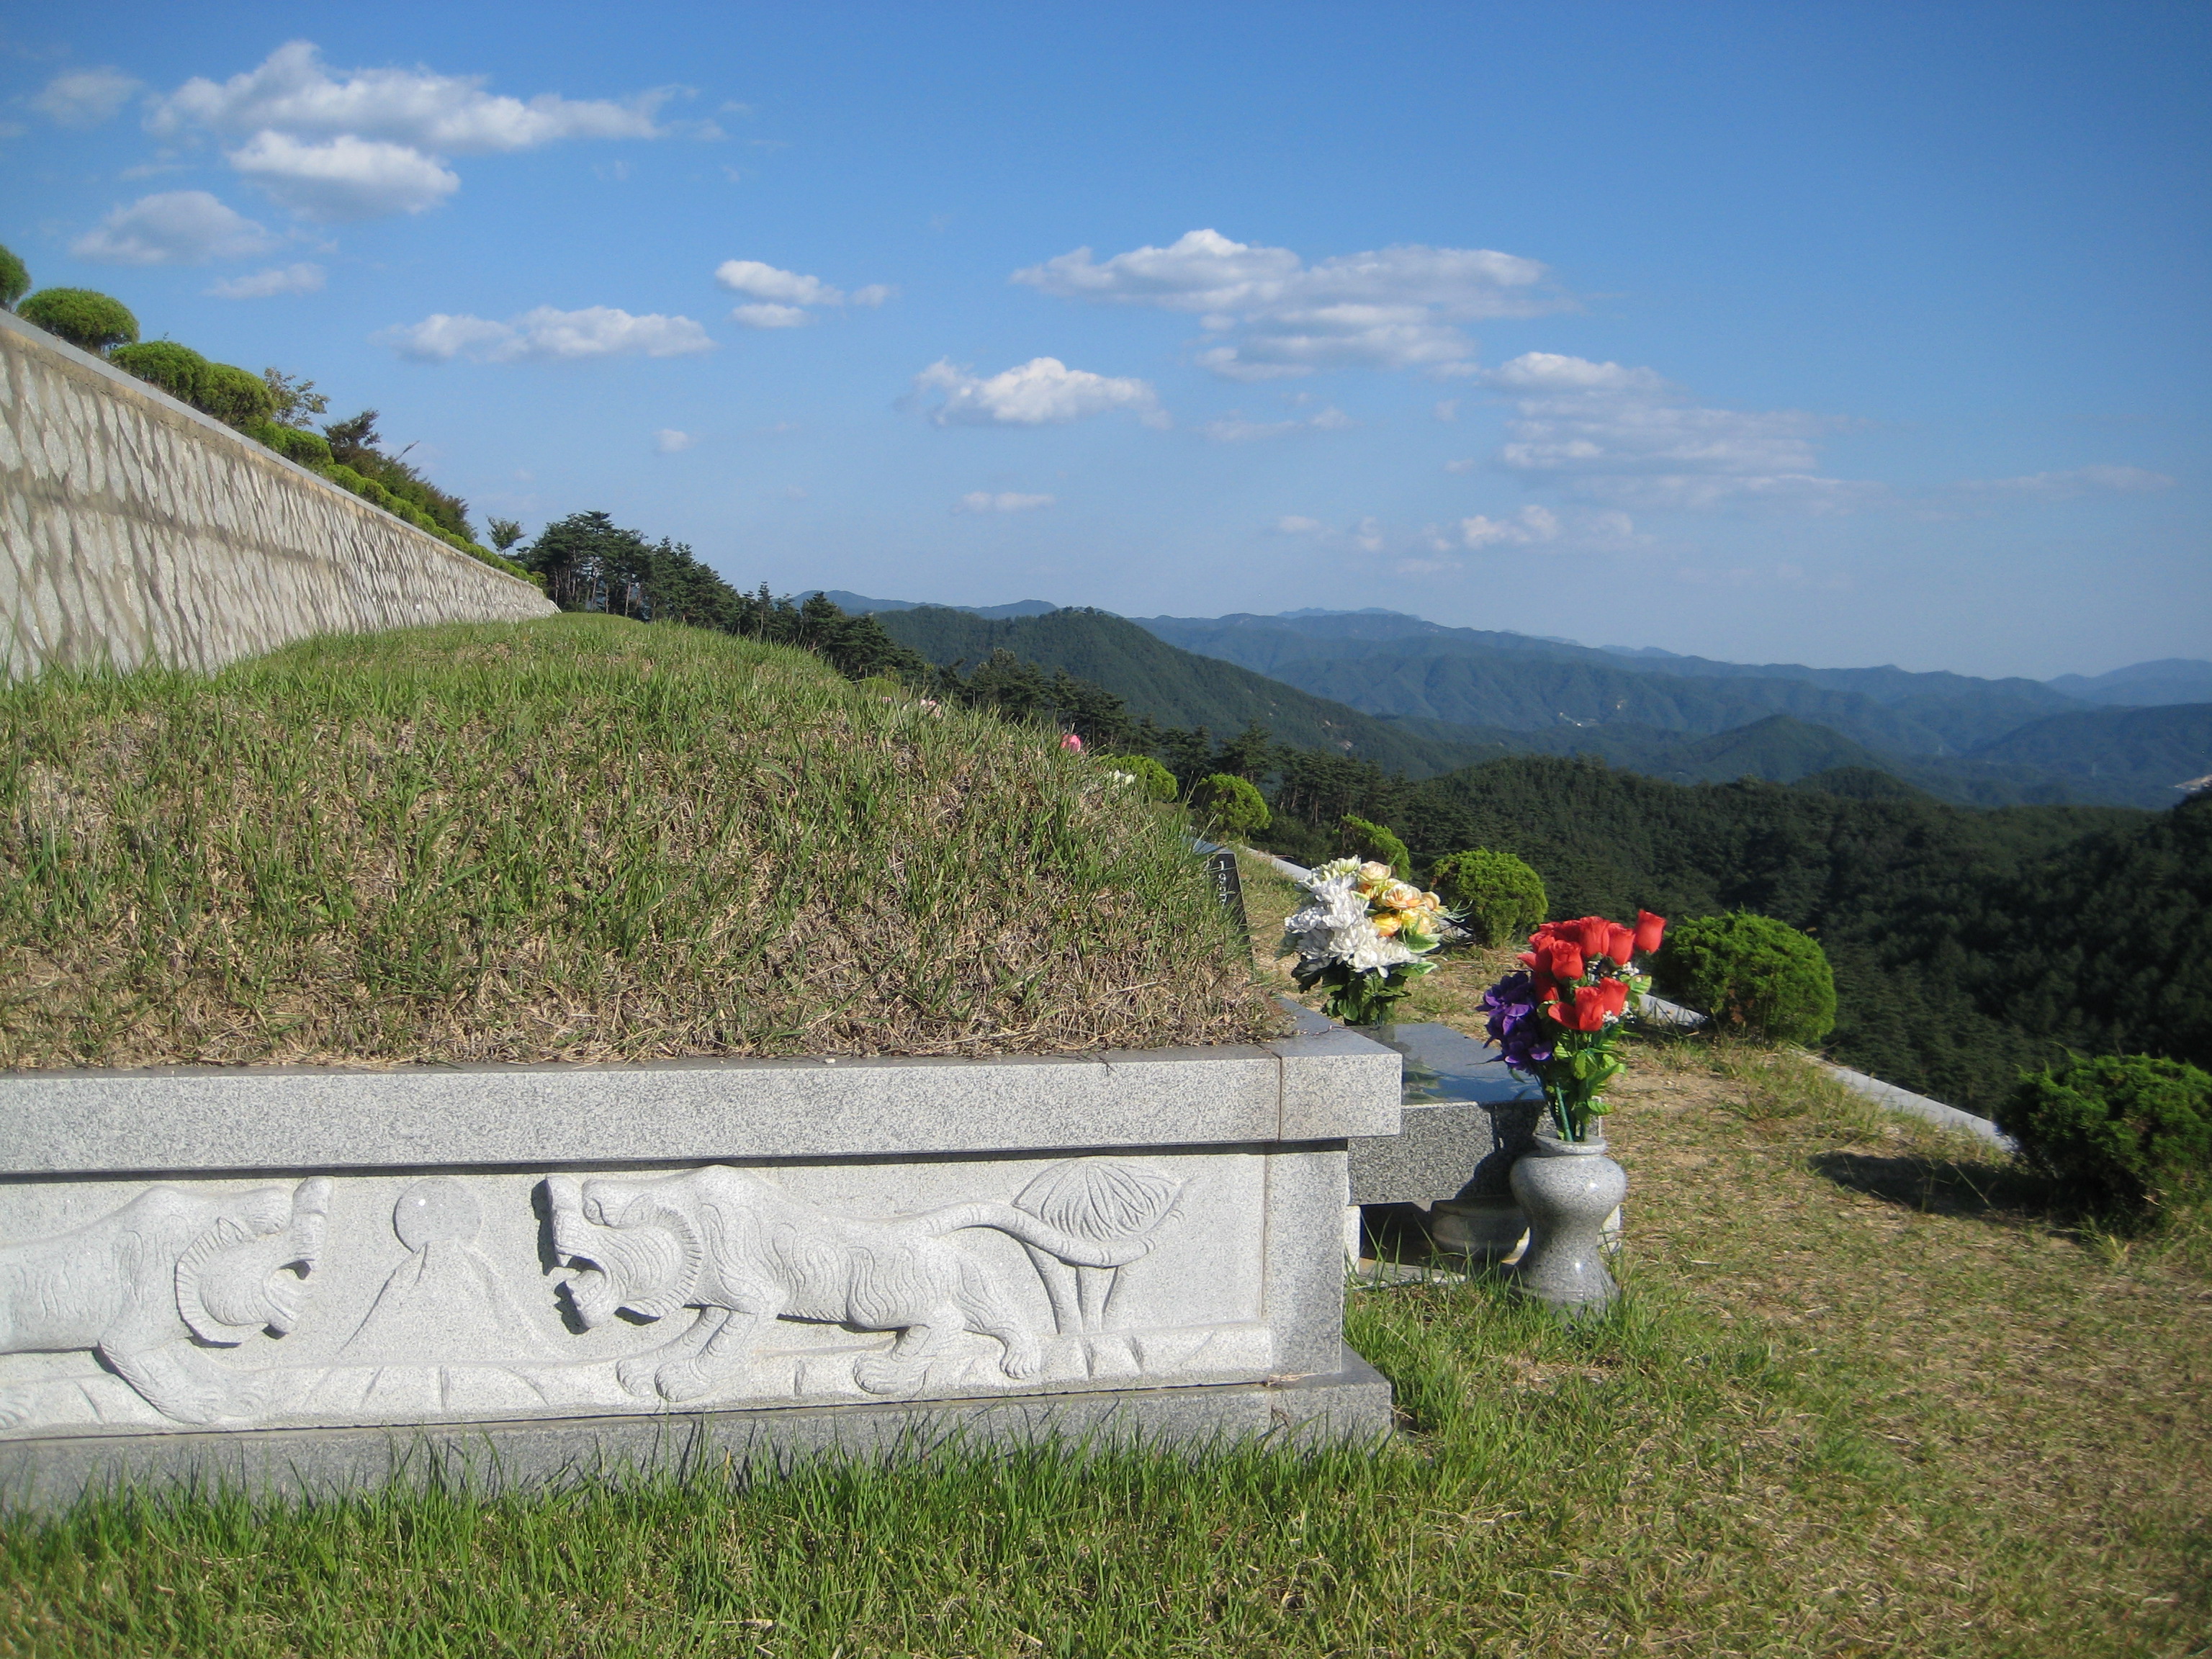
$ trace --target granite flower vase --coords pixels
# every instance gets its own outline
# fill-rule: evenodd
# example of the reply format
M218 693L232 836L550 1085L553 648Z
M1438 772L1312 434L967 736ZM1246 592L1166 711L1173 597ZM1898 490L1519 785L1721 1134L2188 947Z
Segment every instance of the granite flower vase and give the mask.
M1532 1152L1514 1164L1510 1186L1528 1219L1530 1241L1514 1273L1520 1290L1569 1318L1603 1309L1618 1297L1620 1291L1603 1262L1604 1224L1626 1197L1626 1171L1607 1155L1607 1144L1601 1136L1577 1142L1562 1140L1548 1123L1538 1131Z

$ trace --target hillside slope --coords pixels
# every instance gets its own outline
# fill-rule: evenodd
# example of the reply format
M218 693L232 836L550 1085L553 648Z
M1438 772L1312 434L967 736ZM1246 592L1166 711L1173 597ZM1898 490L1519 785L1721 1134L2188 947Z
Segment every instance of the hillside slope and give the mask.
M2212 702L2142 708L2100 709L2058 714L2024 726L1974 750L1973 759L2035 767L2076 782L2085 792L2103 794L2154 809L2171 805L2181 797L2180 786L2212 772Z
M1583 762L1523 756L1425 781L1409 788L1393 824L1424 859L1474 846L1511 850L1543 876L1555 915L1632 913L1641 905L1678 917L1748 908L1815 933L1837 972L1840 1014L1831 1047L1838 1056L1895 1083L1984 1111L2009 1086L2015 1066L2051 1058L2068 1041L2204 1058L2206 971L2197 938L2205 926L2212 855L2193 873L2184 866L2212 831L2212 799L2155 816L2119 808L2045 806L1974 812L1914 799L1862 799L1757 782L1681 787ZM2086 896L2114 892L2132 882L2140 889L2124 915L2168 920L2136 928L2080 907ZM2032 989L2033 1017L2015 1012Z
M1124 618L1098 611L1067 609L1041 616L994 619L934 606L875 614L886 634L937 664L978 664L999 649L1089 681L1124 699L1133 713L1170 727L1206 727L1217 737L1231 737L1253 722L1267 727L1279 742L1354 756L1415 777L1428 776L1504 752L1504 746L1474 732L1456 739L1419 726L1401 726L1220 660L1179 650Z
M1389 612L1340 615L1139 619L1146 628L1182 647L1233 661L1370 712L1419 714L1472 725L1534 729L1558 724L1627 721L1705 736L1779 712L1824 725L1870 747L1912 755L1960 752L2034 719L2084 706L2060 691L2028 679L1986 680L1945 672L1912 672L1894 668L1816 669L1794 664L1742 665L1651 650L1602 649L1500 631L1455 629Z

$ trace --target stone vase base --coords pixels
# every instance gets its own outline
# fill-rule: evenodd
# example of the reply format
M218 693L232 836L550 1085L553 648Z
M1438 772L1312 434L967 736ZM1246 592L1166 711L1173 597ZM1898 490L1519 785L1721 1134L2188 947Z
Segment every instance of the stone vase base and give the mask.
M1563 1141L1547 1126L1538 1131L1531 1153L1515 1163L1510 1177L1512 1189L1528 1220L1529 1243L1515 1271L1520 1289L1570 1318L1601 1310L1619 1297L1620 1289L1605 1267L1607 1222L1614 1218L1626 1194L1626 1176L1620 1166L1608 1157L1606 1140Z

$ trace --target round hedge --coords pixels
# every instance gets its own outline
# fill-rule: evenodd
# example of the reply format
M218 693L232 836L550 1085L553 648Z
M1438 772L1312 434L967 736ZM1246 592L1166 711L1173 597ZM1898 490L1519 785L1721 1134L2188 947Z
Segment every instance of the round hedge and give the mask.
M1140 792L1148 799L1163 802L1175 801L1181 791L1173 773L1156 759L1144 756L1100 754L1094 757L1097 764L1109 771L1124 774L1134 779Z
M198 405L205 376L214 366L198 352L173 341L160 340L118 346L108 355L112 364L182 401Z
M262 376L233 365L210 362L203 379L198 404L204 411L229 424L242 427L252 422L267 419L274 411L274 394Z
M1204 820L1214 831L1232 840L1244 840L1255 831L1267 827L1272 817L1262 795L1249 781L1231 774L1215 774L1203 780L1193 792L1193 801Z
M1767 1041L1814 1044L1827 1035L1835 1024L1836 999L1832 973L1821 947L1806 934L1771 918L1748 912L1723 915L1675 922L1653 963L1655 981L1662 992L1708 1014L1718 1025Z
M27 267L20 258L4 246L0 246L0 307L13 308L30 288L30 277Z
M2102 1056L2024 1075L1997 1113L1998 1125L2018 1143L2023 1158L2052 1180L2066 1197L2094 1208L2141 1211L2164 1200L2188 1197L2212 1188L2212 1074L2185 1062L2145 1056Z
M69 288L52 288L32 294L17 307L17 315L52 334L86 350L103 353L114 347L137 341L139 331L137 318L119 301L93 290Z
M1549 900L1540 878L1534 869L1512 854L1478 848L1439 859L1431 873L1431 885L1450 908L1461 912L1466 927L1482 945L1495 946L1520 942L1547 918Z
M1338 844L1340 854L1388 864L1399 880L1411 880L1411 854L1404 842L1387 826L1347 814L1340 820Z

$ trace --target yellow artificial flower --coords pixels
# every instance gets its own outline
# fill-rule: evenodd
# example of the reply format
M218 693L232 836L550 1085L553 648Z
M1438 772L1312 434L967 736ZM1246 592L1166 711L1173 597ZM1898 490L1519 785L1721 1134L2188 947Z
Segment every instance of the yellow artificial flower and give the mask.
M1398 933L1402 923L1402 919L1399 915L1386 913L1376 919L1373 924L1377 933L1386 938L1390 937Z

